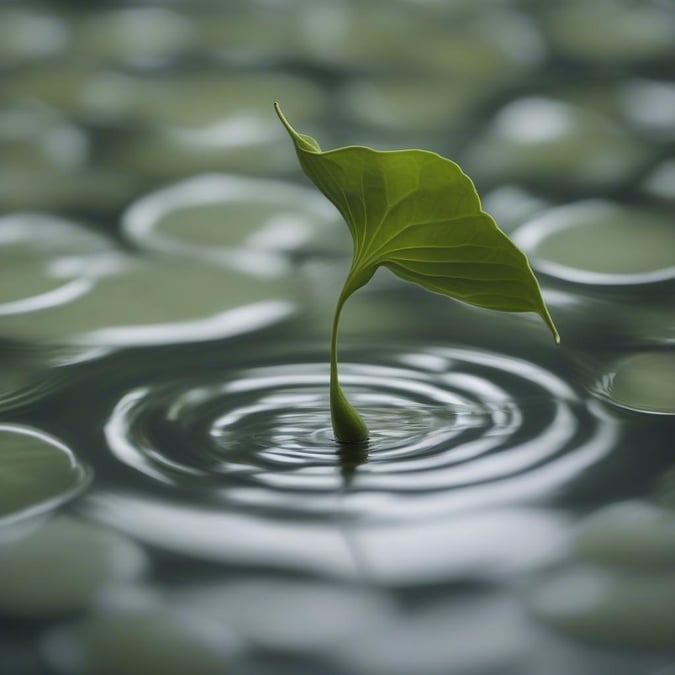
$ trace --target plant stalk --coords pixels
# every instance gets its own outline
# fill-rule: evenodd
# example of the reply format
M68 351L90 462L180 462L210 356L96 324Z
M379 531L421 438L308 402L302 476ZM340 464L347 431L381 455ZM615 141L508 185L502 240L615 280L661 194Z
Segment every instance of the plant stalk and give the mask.
M347 399L339 385L337 361L337 339L340 315L345 301L356 288L350 284L351 275L347 281L338 300L333 322L332 329L330 355L330 402L332 426L337 441L341 443L361 443L368 439L368 430L363 420Z

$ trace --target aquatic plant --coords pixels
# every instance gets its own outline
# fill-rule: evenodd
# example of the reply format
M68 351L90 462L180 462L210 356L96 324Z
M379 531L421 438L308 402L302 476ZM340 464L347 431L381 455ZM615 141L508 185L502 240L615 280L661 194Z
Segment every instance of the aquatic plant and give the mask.
M479 307L512 312L536 312L545 322L558 343L559 336L542 297L539 285L525 256L498 227L492 217L484 211L473 183L457 164L435 153L422 150L378 151L364 146L350 146L324 151L312 137L296 132L275 102L275 111L292 139L302 171L335 206L348 225L353 241L352 263L338 300L332 327L330 358L330 399L332 426L337 440L344 443L362 442L369 436L365 423L344 395L338 381L337 338L340 315L346 299L369 281L379 266L386 267L399 277L418 284L429 290Z

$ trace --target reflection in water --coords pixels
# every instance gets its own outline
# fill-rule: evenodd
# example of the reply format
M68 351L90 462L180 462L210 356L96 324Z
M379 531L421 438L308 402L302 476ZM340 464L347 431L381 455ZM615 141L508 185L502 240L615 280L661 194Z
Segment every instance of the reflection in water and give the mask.
M326 367L311 362L223 373L220 377L141 387L123 396L106 426L106 437L115 456L144 474L169 485L196 488L223 504L291 510L305 517L310 514L360 513L380 518L397 517L545 493L607 454L616 435L612 424L589 410L559 378L532 364L494 354L462 350L432 349L426 354L389 353L389 365L342 364L344 381L372 431L367 450L348 466L344 456L336 458L336 446L330 426ZM344 482L337 464L351 477L349 490L338 499Z
M444 673L436 664L452 664L452 672L470 675L485 673L498 673L502 675L512 675L528 672L527 658L532 649L532 635L521 608L510 597L500 593L485 595L474 593L472 597L436 597L406 619L383 626L376 626L374 631L357 637L350 642L341 645L337 658L348 667L346 672L367 673L371 675L408 675L412 673L437 674Z
M462 573L489 577L541 564L559 551L567 530L564 517L528 509L505 511L505 504L545 498L610 453L618 436L617 424L584 403L561 379L536 365L497 354L462 349L429 348L418 351L392 350L378 355L379 366L368 365L366 356L341 365L345 384L373 430L368 445L355 455L339 454L329 423L327 367L311 362L223 371L220 375L192 373L192 378L137 387L120 398L104 429L113 457L137 471L140 490L113 482L90 496L82 506L87 514L160 548L195 557L240 564L288 567L398 584L445 578ZM481 510L499 504L500 510Z
M340 529L325 521L305 522L274 518L265 518L239 511L227 511L220 505L202 504L162 498L153 495L135 494L123 488L114 492L99 490L85 500L81 507L86 515L122 531L157 548L188 556L226 562L237 565L259 565L292 570L309 570L351 576L357 572L351 553L342 536Z
M381 522L292 519L279 517L272 510L249 513L208 503L199 504L174 496L133 494L128 490L120 489L114 492L98 490L81 505L87 515L163 551L169 551L181 556L255 568L299 570L357 580L372 585L412 586L467 578L500 582L514 574L535 570L557 559L565 552L569 534L569 520L557 512L533 508L500 507L462 514L461 518L445 515L431 518Z
M257 576L249 580L240 580L216 585L196 583L171 593L170 597L178 606L208 619L226 623L245 639L263 648L282 652L334 648L376 628L383 628L391 625L391 617L396 611L396 605L375 590L366 590L346 584L336 584L305 580L278 579L273 576Z

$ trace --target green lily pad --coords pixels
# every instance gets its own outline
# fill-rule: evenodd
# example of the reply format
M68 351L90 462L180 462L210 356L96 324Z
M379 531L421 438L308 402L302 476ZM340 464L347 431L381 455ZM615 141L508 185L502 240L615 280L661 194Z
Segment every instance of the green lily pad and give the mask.
M4 548L0 557L0 613L36 619L42 619L65 615L88 607L106 591L117 589L137 579L147 568L147 558L140 548L124 536L95 524L91 524L65 516L58 516L28 535Z
M44 259L63 256L74 256L112 250L116 247L111 240L78 223L44 213L34 212L21 212L0 217L0 261L3 266L13 261L24 263L34 259Z
M326 100L321 89L308 80L287 75L269 74L223 75L223 73L128 80L127 110L119 117L136 126L137 132L128 134L111 150L110 161L115 167L163 178L179 177L207 171L265 174L284 172L293 168L292 159L288 154L283 131L269 112L269 103L277 96L288 100L297 117L308 122L319 117L325 110Z
M39 354L27 353L20 348L17 350L4 350L0 354L0 410L4 411L29 404L42 398L59 385L61 378L61 372L52 361Z
M646 178L643 185L643 190L649 195L657 198L669 203L675 202L675 159L667 159L655 167Z
M3 177L0 187L0 209L5 210L40 209L51 210L90 209L97 211L120 209L138 192L138 182L133 174L116 170L110 170L91 165L64 170L46 168L34 169L27 169L0 162L0 171Z
M595 392L615 405L640 412L671 415L675 414L675 354L667 351L654 351L633 354L617 360L594 387Z
M659 3L609 2L603 0L574 0L563 3L544 3L543 24L554 47L567 57L599 65L626 66L652 60L671 57L675 38L675 26L672 20L672 7L665 2L661 7Z
M42 13L32 8L28 10L20 9L21 5L16 5L0 10L0 67L17 65L32 61L52 57L66 49L69 37L66 24L54 15Z
M210 174L185 180L146 196L134 203L123 217L123 230L126 236L141 247L160 252L185 255L216 261L233 262L254 251L264 252L326 249L349 253L349 248L343 245L342 228L334 208L322 196L311 190L291 183L232 175Z
M255 11L250 11L250 6L245 3L200 3L198 11L192 11L192 17L198 32L200 49L210 57L221 59L229 64L234 63L250 66L261 66L261 70L273 64L296 62L303 58L302 47L297 38L297 23L293 17L293 12L298 11L303 13L309 5L288 6L281 4L275 5L257 6ZM251 35L255 35L255 40L251 40ZM192 10L198 6L192 5Z
M499 184L509 181L522 181L528 184L556 189L583 190L607 188L627 180L649 161L649 152L645 147L606 117L586 108L550 98L538 97L528 97L512 101L499 110L486 131L467 149L462 164L469 173L484 181Z
M105 11L85 13L77 25L74 38L74 51L86 60L95 60L106 63L157 64L183 55L194 46L196 35L189 19L169 9L148 7L130 7Z
M606 568L578 564L551 575L532 591L530 600L532 608L539 617L570 634L586 640L602 644L643 648L671 648L675 641L675 604L672 600L675 587L675 574L669 569L651 573L620 568Z
M573 543L578 554L590 561L612 565L630 566L636 568L654 569L659 568L669 569L675 566L675 515L672 511L646 501L632 500L609 505L592 514L583 521Z
M675 109L675 83L657 80L631 79L624 83L620 89L619 98L623 114L638 128L652 134L657 138L670 139L675 138L675 118L672 114L672 110Z
M61 265L51 263L62 257L72 258L113 251L115 247L112 241L76 223L43 213L25 212L0 217L0 316L28 313L70 302L89 291L93 283L90 275L80 275L76 269L70 272ZM0 204L2 198L0 187Z
M18 340L66 345L118 347L178 343L193 340L206 340L234 336L271 325L288 317L296 311L289 285L278 278L268 278L203 262L195 264L174 258L147 260L117 254L55 261L51 264L59 273L90 284L88 291L66 302L19 313L6 314L0 325L0 336Z
M32 428L13 425L0 425L0 527L11 524L17 519L43 513L55 508L80 493L87 486L90 476L88 470L78 461L69 449L54 438Z
M67 169L79 166L86 160L89 154L90 146L88 135L82 128L76 126L52 109L41 106L32 102L20 102L0 107L0 155L4 167L20 167L26 169Z
M642 208L628 207L606 200L586 200L550 209L536 217L514 232L513 239L528 254L535 269L555 277L577 283L608 285L630 285L665 281L675 278L675 228L670 218L657 212Z
M378 3L304 3L298 27L298 40L310 62L359 71L398 67L414 71L459 76L470 82L480 82L484 88L498 84L529 70L542 61L545 47L534 24L523 19L521 14L492 6L489 12L456 12L456 3L439 3L434 8L428 3L417 2L407 7L401 3L387 3L386 13Z
M94 615L48 633L42 645L45 658L55 672L70 675L144 675L160 672L164 675L183 675L187 673L198 673L202 675L221 675L229 671L228 664L237 650L237 645L229 630L221 625L206 624L193 616L186 617L165 608L146 608L120 610Z
M487 94L483 86L471 86L463 79L450 80L446 77L421 77L417 76L391 76L375 80L371 78L349 82L343 89L339 97L348 114L357 121L378 128L383 128L398 132L407 132L411 130L446 133L448 129L466 128L472 116Z

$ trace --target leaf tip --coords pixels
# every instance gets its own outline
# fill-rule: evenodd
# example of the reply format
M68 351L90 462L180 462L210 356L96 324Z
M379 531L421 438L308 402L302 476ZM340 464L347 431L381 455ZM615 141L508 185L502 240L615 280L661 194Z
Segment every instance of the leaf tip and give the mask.
M288 132L292 135L294 131L282 112L279 102L275 101L273 105L276 114L279 119Z
M295 150L315 153L320 152L320 148L316 140L309 136L299 133L293 128L284 115L278 102L274 102L274 109L279 119L291 138L296 148Z
M547 308L543 305L544 312L542 317L552 333L555 344L558 345L561 343L560 336Z

